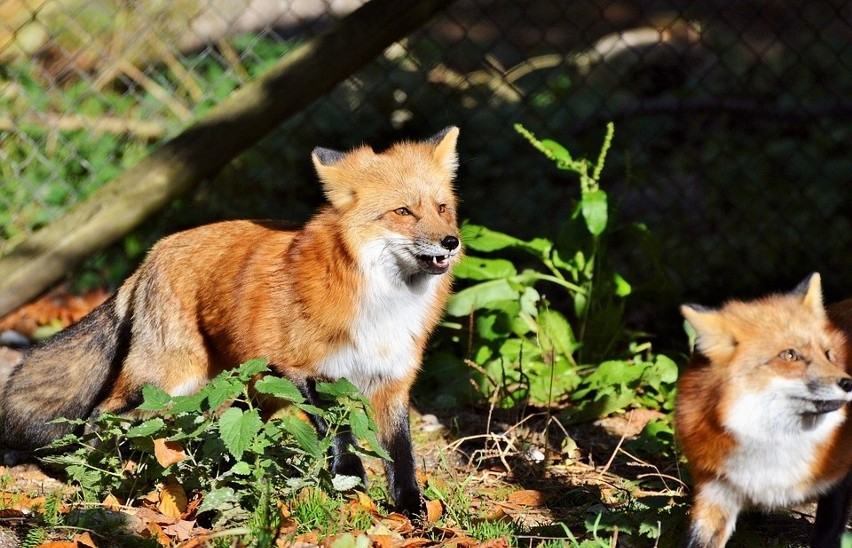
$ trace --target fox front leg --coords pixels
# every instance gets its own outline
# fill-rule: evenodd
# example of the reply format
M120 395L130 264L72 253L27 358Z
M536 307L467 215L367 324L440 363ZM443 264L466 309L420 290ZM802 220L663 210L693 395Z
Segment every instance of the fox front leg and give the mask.
M360 458L350 451L350 447L357 447L357 440L349 429L340 429L334 437L331 449L332 460L331 471L333 475L342 475L358 477L366 490L367 484L366 471ZM321 402L316 390L316 383L314 379L310 378L295 382L295 383L309 404L321 408ZM310 414L310 419L320 436L326 436L328 432L328 426L322 417Z
M412 517L423 516L426 512L425 500L417 483L415 461L410 433L408 398L396 397L387 398L385 393L380 392L371 399L376 415L379 431L379 441L392 459L384 464L389 488L397 510ZM396 393L407 394L407 390Z
M698 487L691 512L691 522L686 544L687 548L721 548L725 546L734 530L737 517L742 505L738 497L722 484L714 479Z
M841 541L841 536L845 530L852 510L852 473L849 473L841 482L819 498L810 544L811 548L839 548Z

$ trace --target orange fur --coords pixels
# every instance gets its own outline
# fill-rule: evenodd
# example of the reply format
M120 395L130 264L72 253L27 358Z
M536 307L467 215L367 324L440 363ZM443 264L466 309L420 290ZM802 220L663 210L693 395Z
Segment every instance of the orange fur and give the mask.
M372 400L381 429L380 436L402 460L411 459L407 417L408 393L417 372L429 335L439 320L451 289L450 266L460 259L455 197L451 180L455 177L457 128L449 128L426 142L401 142L380 154L365 146L346 153L317 148L311 156L329 202L302 228L294 231L275 221L230 221L204 226L169 236L156 244L136 272L124 283L114 297L55 340L33 349L12 375L3 395L5 440L14 445L39 446L61 435L65 426L43 424L56 416L75 418L105 411L124 412L138 402L142 386L151 383L173 394L192 393L218 372L255 357L267 357L274 372L293 380L310 397L313 379L348 378ZM393 491L406 511L416 510L420 501L412 470L401 465L390 472L401 478ZM363 468L344 454L349 439L341 439L337 472L363 476ZM64 386L56 378L74 379Z
M819 276L815 274L798 291L748 302L732 301L716 311L684 305L682 312L697 333L695 355L679 379L676 424L678 437L696 487L689 546L723 546L733 531L738 512L745 506L782 507L821 497L830 499L825 505L845 505L843 481L852 467L852 420L847 420L852 394L850 339L852 324L852 300L828 309L823 308ZM846 523L830 523L829 547Z

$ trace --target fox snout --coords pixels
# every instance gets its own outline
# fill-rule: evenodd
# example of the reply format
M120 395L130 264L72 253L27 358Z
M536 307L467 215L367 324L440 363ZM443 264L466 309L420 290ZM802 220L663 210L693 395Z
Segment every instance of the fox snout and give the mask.
M458 237L454 235L446 235L441 238L437 244L425 239L415 241L416 250L415 255L417 259L419 268L425 273L434 274L443 274L449 270L451 258L459 252L460 244L461 243Z
M852 400L852 377L846 375L841 376L824 377L811 380L807 383L807 387L811 395L811 401L815 407L814 412L818 414L827 413L839 409Z

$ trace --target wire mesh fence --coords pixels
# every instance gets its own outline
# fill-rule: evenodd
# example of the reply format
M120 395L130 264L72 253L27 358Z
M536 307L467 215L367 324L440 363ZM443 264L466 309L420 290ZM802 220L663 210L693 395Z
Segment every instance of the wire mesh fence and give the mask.
M618 204L624 228L613 243L630 278L648 303L673 303L685 296L709 301L785 287L812 270L823 270L830 294L852 294L852 284L841 273L851 265L852 149L852 3L840 0L678 1L462 0L383 55L235 161L214 181L206 182L193 197L154 220L154 233L223 217L258 216L305 218L319 197L307 156L314 145L342 148L366 142L380 146L402 137L423 137L451 123L462 127L460 186L464 216L522 236L558 230L559 221L569 216L577 189L534 152L511 128L517 121L541 137L552 138L579 152L595 153L606 121L616 121L616 137L603 183ZM184 0L139 2L115 0L0 0L0 253L89 194L301 42L358 7L361 0ZM628 227L643 222L651 232Z

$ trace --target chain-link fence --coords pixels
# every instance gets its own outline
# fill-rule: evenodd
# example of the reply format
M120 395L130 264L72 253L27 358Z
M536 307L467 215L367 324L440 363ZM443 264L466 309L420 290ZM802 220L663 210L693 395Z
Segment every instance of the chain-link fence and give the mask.
M708 301L785 287L812 270L822 270L831 296L852 293L852 285L843 273L852 263L852 184L852 3L841 0L684 1L462 0L375 61L233 163L216 179L154 221L152 234L222 217L271 216L305 219L319 197L307 156L314 145L343 148L364 142L381 146L401 137L421 137L452 123L462 128L460 186L463 216L526 237L552 230L568 215L577 189L511 129L516 122L581 154L595 155L607 120L616 121L616 136L604 182L625 223L644 222L654 236L638 229L616 231L614 245L627 274L647 303L671 305L683 297ZM0 0L0 246L8 247L90 193L303 40L360 5L360 0Z

